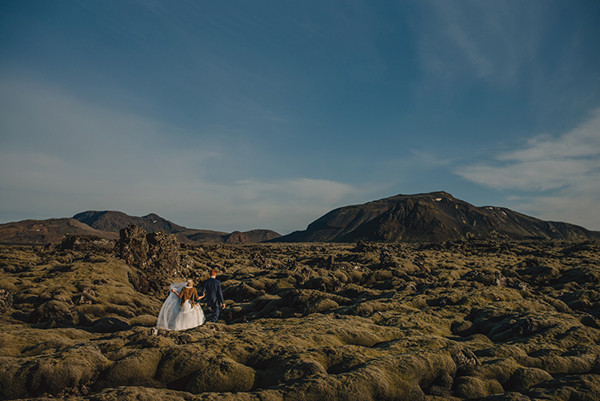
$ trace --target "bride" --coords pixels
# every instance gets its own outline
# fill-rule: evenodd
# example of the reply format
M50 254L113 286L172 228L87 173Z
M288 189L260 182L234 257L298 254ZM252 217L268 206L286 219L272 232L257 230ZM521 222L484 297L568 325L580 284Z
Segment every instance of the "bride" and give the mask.
M193 286L193 282L190 278L187 282L171 284L169 297L165 301L158 316L157 327L172 330L186 330L203 324L205 320L204 314L197 301L203 298L206 295L199 296L196 290Z

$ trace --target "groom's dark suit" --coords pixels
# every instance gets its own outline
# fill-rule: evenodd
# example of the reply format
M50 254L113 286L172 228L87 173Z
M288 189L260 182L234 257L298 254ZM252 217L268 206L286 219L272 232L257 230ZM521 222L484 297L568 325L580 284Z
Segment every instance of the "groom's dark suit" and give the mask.
M215 323L217 322L220 314L221 305L225 304L224 300L220 281L215 278L210 278L203 283L204 290L206 297L207 306L211 308L213 312L212 322Z

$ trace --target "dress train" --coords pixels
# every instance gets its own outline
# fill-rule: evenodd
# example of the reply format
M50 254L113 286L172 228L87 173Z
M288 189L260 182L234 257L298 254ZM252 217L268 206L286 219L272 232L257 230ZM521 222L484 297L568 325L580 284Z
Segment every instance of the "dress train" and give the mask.
M189 299L181 306L181 300L171 289L175 289L179 294L183 288L187 286L187 282L171 284L168 297L163 304L158 317L156 328L163 328L169 330L184 330L202 325L205 320L203 312L199 305L193 305Z

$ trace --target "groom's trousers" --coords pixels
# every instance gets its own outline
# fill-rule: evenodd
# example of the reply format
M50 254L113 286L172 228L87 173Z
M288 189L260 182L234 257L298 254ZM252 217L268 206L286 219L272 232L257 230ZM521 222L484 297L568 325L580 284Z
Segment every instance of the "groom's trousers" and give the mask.
M221 308L218 302L216 302L213 304L208 305L212 310L213 315L211 320L213 323L217 323L220 313Z

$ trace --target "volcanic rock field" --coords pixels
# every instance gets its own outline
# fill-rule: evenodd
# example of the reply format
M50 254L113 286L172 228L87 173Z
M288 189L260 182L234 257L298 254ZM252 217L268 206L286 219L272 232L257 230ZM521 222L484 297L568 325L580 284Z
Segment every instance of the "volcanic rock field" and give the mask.
M205 245L179 244L173 235L147 234L133 225L116 240L68 237L60 244L48 246L0 245L0 396L1 400L59 398L74 400L519 400L600 400L600 243L596 241L516 241L466 240L436 243L404 244L355 243L349 244L301 243L297 244ZM170 283L192 278L201 283L213 268L219 272L227 305L220 321L178 333L154 328Z

